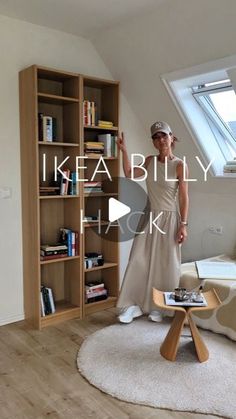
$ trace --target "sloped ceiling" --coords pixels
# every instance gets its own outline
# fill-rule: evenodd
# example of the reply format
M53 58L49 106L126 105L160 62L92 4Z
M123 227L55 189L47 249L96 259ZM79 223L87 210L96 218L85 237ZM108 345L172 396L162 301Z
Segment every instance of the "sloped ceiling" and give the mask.
M0 14L37 24L88 38L95 35L100 31L112 27L130 19L152 11L158 7L164 0L0 0Z

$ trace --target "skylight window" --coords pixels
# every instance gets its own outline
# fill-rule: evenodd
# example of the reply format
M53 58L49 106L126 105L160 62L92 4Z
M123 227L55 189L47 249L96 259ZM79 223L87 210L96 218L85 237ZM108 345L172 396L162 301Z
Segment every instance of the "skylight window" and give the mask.
M236 59L236 55L222 59L164 75L161 78L192 137L199 151L199 154L207 164L213 161L209 170L213 176L228 176L224 172L224 168L227 162L236 158ZM236 173L231 173L232 177L236 177Z
M217 130L213 130L216 140L226 160L229 160L236 157L236 95L229 80L222 81L218 81L198 86L192 88L194 97L203 111L208 122L212 129L212 123Z

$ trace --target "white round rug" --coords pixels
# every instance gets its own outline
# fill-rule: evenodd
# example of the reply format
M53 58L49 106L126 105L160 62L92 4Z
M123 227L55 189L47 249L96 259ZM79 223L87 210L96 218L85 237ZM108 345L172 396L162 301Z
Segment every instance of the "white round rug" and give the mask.
M89 382L104 392L124 401L174 410L214 414L229 418L236 418L236 343L220 335L201 330L201 334L209 350L210 357L207 362L199 363L196 357L190 333L188 328L184 328L176 361L172 362L166 360L161 356L159 351L170 325L153 323L145 319L139 319L128 325L115 324L98 331L88 337L83 343L78 354L77 362L79 371Z

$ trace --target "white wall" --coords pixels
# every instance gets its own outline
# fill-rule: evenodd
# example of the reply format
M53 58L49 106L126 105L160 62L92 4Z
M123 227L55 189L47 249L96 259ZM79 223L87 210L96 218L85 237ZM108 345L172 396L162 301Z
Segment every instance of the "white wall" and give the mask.
M20 159L19 113L18 84L18 71L30 65L35 64L107 78L112 78L109 72L91 43L84 39L53 30L0 16L0 54L1 58L0 81L0 124L1 128L0 135L0 188L9 187L12 191L12 199L0 199L0 232L1 236L0 247L0 324L12 322L23 318L22 250L21 217Z
M160 79L160 75L220 58L236 53L235 30L236 0L180 0L176 1L166 0L151 14L131 20L127 23L113 28L97 36L93 41L99 53L115 78L121 80L121 90L125 99L121 103L121 109L127 101L131 110L139 122L140 131L134 133L134 129L129 124L126 116L120 121L128 141L129 152L143 152L147 155L150 151L149 127L156 120L168 120L174 132L181 140L176 149L176 154L180 157L186 154L190 169L191 177L198 177L198 182L190 183L190 221L188 242L182 247L183 262L220 253L232 253L236 243L236 179L224 179L210 178L205 184L202 180L202 173L195 160L195 156L200 154L182 121ZM223 236L212 235L206 231L206 227L213 224L222 225L224 229ZM121 258L127 260L127 247L122 243L121 252Z

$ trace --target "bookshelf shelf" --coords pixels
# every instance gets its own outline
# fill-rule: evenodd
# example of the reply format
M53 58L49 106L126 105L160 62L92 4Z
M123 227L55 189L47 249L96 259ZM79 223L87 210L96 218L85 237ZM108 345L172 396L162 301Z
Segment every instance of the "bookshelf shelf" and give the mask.
M39 195L39 199L41 200L52 199L76 199L80 198L80 195L44 195L46 196Z
M73 260L78 259L81 257L79 256L71 256L63 258L58 258L47 260L40 260L40 265L44 265L48 264L57 263L65 262Z
M118 193L114 192L106 193L94 192L90 192L92 193L85 193L84 196L86 198L94 198L99 197L118 196Z
M87 315L103 310L114 307L115 303L116 305L117 297L109 297L105 300L87 304L85 304L85 314Z
M100 160L98 159L102 156L94 156L84 155L88 158L85 160ZM114 160L118 159L116 157L112 157L104 156L102 154L103 159L106 160Z
M71 319L78 317L81 317L81 311L77 306L73 305L66 301L58 301L56 304L56 312L52 314L47 315L43 317L41 317L41 327L43 328L57 323L63 321Z
M118 233L114 230L108 232L108 239L96 234L98 224L87 222L83 224L84 229L82 235L80 222L81 212L88 217L101 207L102 227L108 225L108 196L119 196L117 180L106 185L107 175L99 170L93 180L102 182L104 192L84 193L84 182L78 182L77 195L61 195L40 195L40 191L46 193L59 192L60 183L54 183L55 155L57 159L57 168L66 159L62 169L67 169L70 173L78 171L77 156L89 157L83 161L84 168L80 168L80 179L91 179L100 156L84 156L84 142L97 141L99 134L112 136L112 155L117 157L103 156L111 176L117 179L119 175L119 151L116 155L115 138L119 129L119 82L106 80L34 65L19 72L21 139L23 254L24 297L25 319L38 329L69 319L82 318L88 314L115 306L119 288L119 253ZM61 241L60 230L64 228L76 233L73 237L78 241L78 256L59 257L55 259L40 260L40 245L45 244L53 245ZM107 300L87 304L84 300L86 282L99 281L104 282L104 287L109 291ZM41 316L41 287L51 289L56 310L54 314ZM107 262L103 266L84 270L84 255L90 252L101 253ZM95 125L84 125L84 104L89 101L93 104L93 114ZM98 127L98 119L114 123L112 127ZM44 305L51 305L43 293ZM29 200L29 190L31 195Z
M118 266L118 263L105 262L102 266L99 266L83 270L86 272L92 272L98 270L113 268L113 267Z
M59 142L53 141L51 142L47 141L49 142L43 141L39 141L38 143L39 145L48 146L52 146L69 147L79 147L79 144L77 143L63 142Z
M70 97L54 95L52 94L38 93L38 98L40 102L42 102L52 104L77 103L79 102L79 99L74 98Z
M99 225L99 223L97 222L90 223L88 222L89 223L84 223L84 227L86 228L93 227L98 227ZM101 226L105 226L109 224L109 221L101 221L100 224Z

